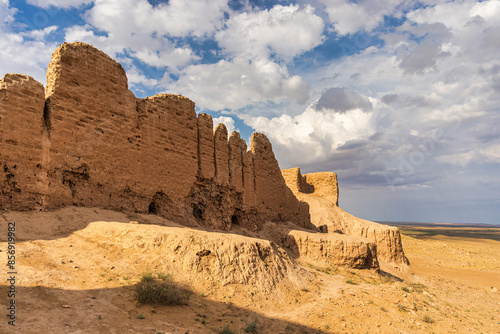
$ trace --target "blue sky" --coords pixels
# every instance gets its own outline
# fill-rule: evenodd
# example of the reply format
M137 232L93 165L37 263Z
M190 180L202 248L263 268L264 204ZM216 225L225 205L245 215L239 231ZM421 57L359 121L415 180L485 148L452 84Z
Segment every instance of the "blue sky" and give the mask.
M500 223L500 26L500 1L313 0L309 1L185 0L0 0L0 75L13 72L27 74L45 84L45 72L53 51L63 42L82 41L96 46L121 63L127 72L130 88L139 98L167 92L185 95L195 101L197 110L210 113L217 122L224 122L230 130L237 129L247 141L253 131L264 132L271 140L281 168L300 166L303 172L336 171L340 180L340 207L365 219L462 223Z

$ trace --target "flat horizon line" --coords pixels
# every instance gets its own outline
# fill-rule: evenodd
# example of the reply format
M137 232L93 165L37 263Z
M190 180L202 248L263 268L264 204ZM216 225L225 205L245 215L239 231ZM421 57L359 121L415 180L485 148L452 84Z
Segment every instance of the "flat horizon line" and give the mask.
M491 228L500 228L500 224L482 223L445 223L423 222L415 222L393 221L381 221L382 220L375 222L388 225L391 225L422 226L437 227L470 227Z

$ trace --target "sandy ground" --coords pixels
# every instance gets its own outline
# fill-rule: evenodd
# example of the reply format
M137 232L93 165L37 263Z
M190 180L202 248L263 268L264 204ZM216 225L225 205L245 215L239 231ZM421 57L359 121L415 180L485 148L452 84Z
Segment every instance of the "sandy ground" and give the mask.
M16 327L8 326L8 317L1 317L0 333L222 333L223 328L229 328L225 333L246 333L252 323L256 324L255 333L500 333L500 253L499 228L479 235L468 233L431 233L414 229L403 230L403 246L412 265L413 275L409 275L404 281L372 271L337 268L320 269L301 263L314 279L309 285L270 296L250 293L241 286L218 286L189 280L190 272L172 272L175 281L191 294L186 306L141 305L135 300L134 289L146 267L156 271L162 268L162 259L136 249L112 247L94 232L102 224L128 224L131 220L169 226L177 226L154 216L130 216L120 213L97 209L67 208L55 212L45 213L29 213L7 212L0 213L0 249L3 262L7 263L7 222L16 221L17 274L16 279ZM8 267L5 267L0 292L0 309L7 316L8 294L9 288L6 283Z

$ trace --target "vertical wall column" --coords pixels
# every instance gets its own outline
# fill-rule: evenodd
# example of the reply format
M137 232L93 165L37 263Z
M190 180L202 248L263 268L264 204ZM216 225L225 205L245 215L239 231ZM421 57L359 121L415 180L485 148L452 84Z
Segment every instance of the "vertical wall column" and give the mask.
M45 190L44 183L46 179L46 172L42 165L43 116L45 101L45 94L43 85L29 76L18 74L6 74L0 81L0 207L5 207L17 210L29 210L43 205L43 197Z
M230 185L234 187L236 191L242 192L244 190L243 185L243 153L246 152L246 143L240 137L239 132L232 132L231 136L230 136L228 145L229 149L229 171Z
M213 120L211 116L204 113L200 113L197 120L198 124L198 175L203 178L209 179L215 176L214 146Z
M222 185L229 185L229 167L228 160L229 162L228 143L228 133L227 129L225 125L221 123L216 127L214 135L214 146L215 168L215 178L216 182Z

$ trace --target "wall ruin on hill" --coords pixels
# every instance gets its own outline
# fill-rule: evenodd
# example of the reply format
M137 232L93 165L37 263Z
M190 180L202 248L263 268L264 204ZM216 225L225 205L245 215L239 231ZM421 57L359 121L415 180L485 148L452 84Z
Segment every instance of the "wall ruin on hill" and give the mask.
M232 224L238 224L258 230L265 220L291 221L305 227L310 226L307 204L300 203L285 183L268 139L262 134L253 134L250 150L236 132L229 136L224 125L219 125L214 132L212 118L205 114L196 115L194 103L185 97L165 94L139 99L128 89L127 78L122 66L102 52L85 43L65 43L55 51L47 71L47 86L45 92L41 84L26 75L8 74L0 82L0 207L17 210L46 210L71 205L103 208L136 212L151 212L187 225L199 224L218 229L229 229Z
M339 195L337 179L337 175L332 172L321 172L302 175L299 168L283 169L282 174L287 184L297 198L301 201L306 202L309 206L311 221L322 232L335 235L348 235L353 238L362 237L376 245L376 252L378 259L385 263L393 263L402 268L406 268L409 263L404 253L401 240L401 236L398 228L380 224L370 221L358 218L342 210L338 205L338 199ZM307 250L300 253L306 254ZM329 238L321 237L325 240Z

